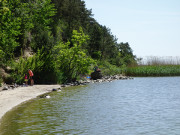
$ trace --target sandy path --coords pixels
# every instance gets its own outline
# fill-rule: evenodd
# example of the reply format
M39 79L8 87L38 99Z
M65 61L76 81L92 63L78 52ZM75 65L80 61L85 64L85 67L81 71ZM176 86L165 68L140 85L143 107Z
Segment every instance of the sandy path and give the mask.
M60 88L60 85L35 85L33 86L23 87L19 87L12 90L1 91L0 94L0 119L1 119L3 115L14 107L25 101L35 98L40 95L43 94L47 93L52 91L53 88Z

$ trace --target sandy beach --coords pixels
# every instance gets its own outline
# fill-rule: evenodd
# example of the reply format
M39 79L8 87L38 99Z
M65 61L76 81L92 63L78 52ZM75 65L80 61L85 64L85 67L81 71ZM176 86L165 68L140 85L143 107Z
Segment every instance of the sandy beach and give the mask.
M14 89L2 91L0 93L0 121L2 117L6 112L10 111L13 107L14 107L26 101L37 97L38 96L52 91L53 88L60 88L60 85L35 85L33 86L23 87L19 87Z

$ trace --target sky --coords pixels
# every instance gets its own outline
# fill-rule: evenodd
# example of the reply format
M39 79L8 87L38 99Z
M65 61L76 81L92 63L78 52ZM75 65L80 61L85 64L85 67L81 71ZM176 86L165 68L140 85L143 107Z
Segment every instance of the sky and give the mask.
M128 42L134 53L137 57L156 56L180 56L180 0L84 0L86 4L86 9L92 9L93 16L99 24L104 25L111 29L112 34L118 38L118 43L124 42L124 43Z

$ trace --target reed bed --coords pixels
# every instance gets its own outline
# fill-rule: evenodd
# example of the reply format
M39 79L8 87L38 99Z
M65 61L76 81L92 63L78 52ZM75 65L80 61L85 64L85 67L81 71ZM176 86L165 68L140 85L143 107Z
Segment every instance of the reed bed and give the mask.
M142 62L139 63L139 65L132 67L128 67L126 71L126 75L131 76L141 76L145 77L150 76L180 76L180 57L149 57L144 63Z
M180 76L180 65L167 65L155 66L153 65L151 66L146 65L144 66L131 67L127 68L126 75L131 76Z
M148 56L140 60L138 64L141 65L180 65L180 56L162 56L164 57L156 56Z

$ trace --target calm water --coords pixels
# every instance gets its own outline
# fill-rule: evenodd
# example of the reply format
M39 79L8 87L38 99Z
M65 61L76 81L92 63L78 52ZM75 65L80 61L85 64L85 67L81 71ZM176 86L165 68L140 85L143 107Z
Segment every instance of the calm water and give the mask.
M6 115L3 120L0 129L0 135L52 135L180 135L180 77L165 77L159 78L136 78L133 80L120 80L109 83L90 84L90 85L83 87L77 87L69 88L60 92L53 92L50 99L39 99L33 100L22 105L13 110Z

